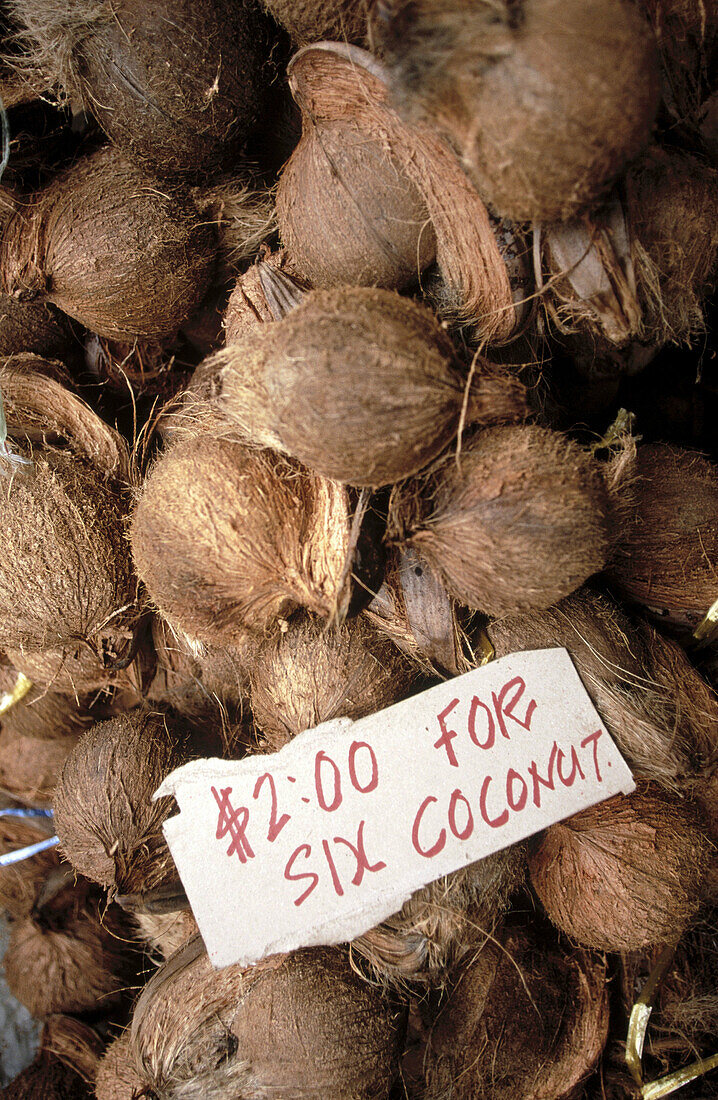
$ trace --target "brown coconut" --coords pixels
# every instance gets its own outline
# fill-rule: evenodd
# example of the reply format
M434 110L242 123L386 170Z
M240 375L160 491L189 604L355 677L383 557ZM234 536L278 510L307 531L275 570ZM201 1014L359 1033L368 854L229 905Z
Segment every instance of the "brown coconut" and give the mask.
M457 366L450 343L429 310L388 291L362 287L311 292L283 321L264 326L217 354L214 361L221 372L216 402L222 413L257 442L285 452L327 477L359 486L381 486L409 476L434 459L456 432L466 402L468 418L485 424L524 416L526 395L520 382L480 359L470 387Z
M56 848L48 848L20 862L0 867L0 907L11 919L16 920L27 916L33 908L37 896L48 876L59 867L59 859ZM0 854L6 854L48 839L52 833L52 827L49 822L40 819L9 817L0 817Z
M239 178L227 178L193 189L192 196L195 206L214 225L218 243L218 263L220 280L225 281L235 275L246 266L246 262L255 256L264 242L276 230L276 221L274 195L261 187L255 186L252 180Z
M229 298L224 317L224 324L226 343L232 344L260 325L280 319L302 300L306 289L290 265L286 251L280 250L273 253L267 250L260 260L239 277Z
M246 970L237 965L214 971L202 946L191 941L155 974L136 1005L131 1028L133 1055L143 1083L160 1100L197 1100L208 1095L230 1099L247 1092L259 1100L300 1095L308 1100L380 1100L387 1096L397 1069L400 1020L377 992L359 978L351 968L345 953L335 948L309 949L267 959Z
M2 665L0 669L0 722L3 734L12 739L28 741L41 738L61 740L68 737L71 744L92 722L89 699L81 699L77 704L65 695L49 692L29 682L8 665ZM23 695L6 708L2 705L6 697L12 698L18 695L21 690Z
M342 487L306 471L283 457L226 440L200 436L178 443L159 460L146 482L133 519L131 538L135 565L156 606L171 624L183 630L191 639L214 644L241 644L248 630L267 631L300 607L326 618L345 614L350 592L348 563L350 524L348 495Z
M135 1067L132 1052L130 1033L128 1029L120 1034L108 1047L100 1060L95 1081L95 1097L99 1100L133 1100L141 1091L143 1087L142 1079Z
M264 21L258 8L245 0L200 0L164 0L150 7L138 1L74 0L72 6L43 4L33 0L12 0L13 15L24 32L27 64L44 75L46 86L55 88L59 98L87 108L97 119L113 143L158 174L204 173L233 158L258 117L262 92L262 66L268 46Z
M325 629L310 619L298 619L290 624L287 631L268 641L257 651L251 668L251 702L254 719L268 751L277 751L299 733L334 718L345 717L357 719L384 709L410 694L416 679L416 671L394 645L361 620L352 619L337 629Z
M79 734L54 736L50 733L43 736L31 736L17 735L3 727L0 737L0 788L14 797L31 806L51 806L55 787L66 758L76 742Z
M490 428L479 433L463 445L459 457L450 454L423 485L409 484L398 489L395 498L395 524L401 541L415 550L434 569L452 597L472 607L497 616L547 607L569 594L606 563L610 544L607 497L598 468L588 453L564 435L535 425Z
M175 912L159 913L137 912L133 914L133 919L138 927L138 940L147 946L152 955L167 959L190 939L198 933L198 926L190 909L182 909Z
M91 1084L87 1083L74 1069L66 1064L53 1053L41 1048L30 1065L12 1080L2 1091L3 1100L66 1100L70 1097L74 1100L93 1100L94 1094Z
M431 1032L425 1065L427 1082L426 1100L469 1100L490 1096L494 1100L560 1100L573 1096L578 1085L591 1073L605 1047L609 1028L609 1012L606 961L579 950L569 952L546 935L540 925L508 925L497 940L488 940L462 971Z
M39 689L67 694L77 699L90 692L99 691L116 694L120 692L131 707L140 703L153 674L153 658L138 636L138 626L130 621L125 629L103 631L90 643L83 638L55 648L43 650L7 647L6 655L13 665L27 675Z
M60 1014L53 1014L46 1018L41 1040L41 1046L54 1055L62 1062L74 1070L90 1086L94 1081L103 1048L103 1044L97 1032L92 1028L74 1017Z
M702 884L714 848L707 836L702 816L690 802L643 782L631 796L618 795L550 827L540 837L529 857L530 881L554 924L584 946L615 952L634 950L648 945L672 942L680 937L700 909Z
M11 355L18 352L29 352L61 360L72 355L75 345L68 323L63 314L44 302L20 301L3 293L0 297L0 356Z
M326 40L341 42L363 42L366 36L368 15L371 7L369 0L297 0L262 0L263 5L276 21L289 32L294 43L298 45Z
M499 214L517 221L562 222L591 205L619 174L623 166L647 143L658 103L658 71L655 44L640 15L620 0L526 0L518 6L508 0L490 4L483 0L400 0L379 8L374 24L391 74L395 101L407 115L426 114L448 133L461 152L481 195Z
M212 276L215 253L214 235L192 204L178 193L164 191L120 153L107 147L81 159L54 179L12 218L3 236L0 254L2 290L21 300L49 301L98 335L120 340L157 339L173 335L202 298Z
M97 724L83 736L65 762L55 793L55 824L63 852L78 872L120 894L140 894L175 879L176 871L162 832L162 823L173 811L173 802L167 798L152 802L152 795L169 772L187 760L182 745L182 733L176 726L171 730L162 717L138 711Z

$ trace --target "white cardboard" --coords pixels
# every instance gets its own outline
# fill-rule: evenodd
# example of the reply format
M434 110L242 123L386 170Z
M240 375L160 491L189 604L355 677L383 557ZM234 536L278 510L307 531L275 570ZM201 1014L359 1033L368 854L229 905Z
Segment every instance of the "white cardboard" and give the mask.
M165 835L213 965L249 964L267 955L307 946L352 940L398 910L413 892L435 879L512 844L614 794L636 789L631 775L591 702L565 649L524 652L505 657L356 722L342 718L303 732L277 754L248 757L242 761L198 760L170 773L154 796L174 795L181 811L164 824Z

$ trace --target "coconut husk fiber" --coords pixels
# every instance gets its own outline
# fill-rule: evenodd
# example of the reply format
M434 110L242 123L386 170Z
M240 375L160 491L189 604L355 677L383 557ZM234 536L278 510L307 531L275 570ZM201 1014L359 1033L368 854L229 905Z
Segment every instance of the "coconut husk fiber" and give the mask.
M263 5L276 21L289 32L294 43L301 46L311 42L329 41L362 43L366 37L368 17L371 6L368 0L296 0L262 0Z
M59 867L59 858L56 849L52 848L37 853L33 856L18 863L0 867L0 907L11 919L16 920L27 916L33 908L37 895L48 876ZM1 817L0 822L0 854L5 854L36 843L49 837L52 833L47 823L12 817Z
M129 1030L126 1030L111 1042L100 1060L95 1081L95 1097L99 1100L133 1100L141 1092L143 1085L141 1077L134 1065Z
M30 678L39 689L66 694L78 699L90 692L99 691L116 694L120 692L135 705L141 701L154 670L153 656L141 642L134 655L138 629L131 622L123 629L101 631L90 642L80 639L55 648L40 650L7 647L6 656L16 668Z
M214 971L204 950L192 940L152 977L135 1008L131 1030L133 1054L144 1085L161 1100L199 1100L209 1095L228 1099L247 1093L258 1099L302 1096L310 1100L384 1100L397 1073L401 1020L377 992L352 971L345 953L335 948L313 948L267 959L246 970L235 965Z
M3 1100L66 1100L71 1097L75 1100L93 1100L94 1094L92 1087L71 1067L49 1051L41 1049L35 1057L32 1063L11 1081L1 1092Z
M304 238L312 232L320 232L326 248L314 248L313 255L331 260L331 266L324 265L323 279L330 276L334 284L342 280L337 268L348 254L343 240L350 240L353 227L358 236L359 251L367 250L378 270L417 272L427 260L434 237L439 272L455 301L458 316L474 324L483 343L503 343L513 338L522 323L522 312L514 300L509 272L486 206L469 181L453 149L432 126L400 118L389 103L388 74L376 57L352 46L327 42L304 48L289 65L290 88L302 112L303 136L278 189L277 203L280 232L308 258L313 250ZM363 138L384 182L376 200L358 155L338 151L339 134L357 144ZM391 209L406 221L407 202L397 208L395 180L409 180L409 194L418 194L422 207L413 199L408 208L412 232L398 236ZM308 187L305 199L290 177L306 174L318 187ZM324 209L335 231L328 236L320 216ZM356 273L358 260L353 248L349 269ZM379 195L386 215L377 217ZM390 264L392 247L399 252ZM411 240L418 242L412 255Z
M271 236L276 227L274 195L250 179L236 178L225 178L193 189L192 196L197 209L214 224L218 244L218 281L226 281L237 275L257 253L266 239Z
M198 927L190 909L166 913L157 913L139 912L133 913L133 919L138 927L138 941L146 945L152 956L158 957L158 961L168 958L183 946L187 941L198 933Z
M528 858L531 883L553 923L570 937L584 946L610 951L628 951L655 944L669 943L679 938L697 914L701 903L701 890L713 850L702 816L694 804L642 781L633 795L618 795L550 827L540 836Z
M262 67L269 45L260 9L244 0L163 0L150 7L138 0L73 0L69 3L12 0L12 14L23 29L27 64L42 73L48 87L54 87L59 99L85 106L96 118L113 143L154 172L164 175L210 172L220 164L233 161L249 130L257 121L262 100Z
M449 341L430 311L389 291L365 288L343 288L312 292L283 320L261 327L213 357L220 374L216 403L223 415L256 442L287 453L323 475L356 486L378 487L412 475L437 456L456 433L465 404L467 419L486 424L521 418L526 413L525 392L519 380L484 360L478 360L471 385L461 372Z
M45 302L21 301L3 293L0 297L0 356L29 352L61 360L77 351L66 317Z
M3 291L19 299L50 302L98 335L117 340L158 339L174 335L206 292L213 272L216 248L213 231L190 202L179 194L163 190L115 149L105 148L81 159L58 176L16 213L6 228L0 250L0 281Z
M187 759L182 746L182 731L176 724L170 729L167 719L140 710L97 724L83 736L65 762L55 793L55 824L62 851L77 871L103 886L122 894L144 893L174 878L176 871L162 832L162 822L173 812L170 798L152 802L153 793L168 774Z
M454 141L482 197L496 212L515 221L562 222L592 205L648 141L660 95L655 43L640 14L619 0L526 0L520 3L453 0L399 0L378 13L374 26L390 73L393 96L399 108L410 117L425 113Z
M474 1100L478 1097L490 1097L494 1100L558 1100L574 1095L574 1090L591 1073L605 1046L610 1026L605 960L581 950L568 951L545 934L541 926L510 924L496 939L488 940L463 969L432 1030L425 1062L427 1082L426 1100Z
M298 619L289 624L287 631L265 642L257 651L251 667L251 705L255 722L269 751L277 751L299 733L334 718L347 717L357 719L384 709L410 694L416 681L416 670L392 643L361 620L351 619L337 629L326 629L310 619Z
M41 1038L41 1047L53 1054L62 1062L74 1070L89 1085L93 1084L104 1045L95 1030L75 1017L61 1014L54 1014L47 1017Z
M31 683L24 695L0 715L1 732L14 739L53 738L57 740L77 738L93 721L90 711L91 700L84 698L76 702L61 694L49 692ZM0 670L0 696L11 695L18 685L18 672L9 665L1 665Z
M227 440L200 436L179 442L159 459L146 481L132 522L131 541L136 568L157 608L171 624L183 630L192 639L212 644L242 644L248 630L267 632L300 607L327 619L345 614L352 588L348 566L350 527L349 500L345 489L275 454Z
M462 445L459 456L451 454L422 482L398 487L394 496L393 521L397 540L414 549L433 569L453 598L495 617L548 607L570 593L605 565L610 547L608 500L597 465L587 453L565 435L535 425L497 427L483 430Z
M26 804L33 806L51 807L54 790L64 762L80 734L59 736L34 736L16 735L3 727L0 737L0 789Z
M262 258L239 277L228 300L224 318L225 339L227 344L232 344L261 325L280 319L302 300L306 288L297 277L285 250L281 249L274 252L267 250L263 253Z

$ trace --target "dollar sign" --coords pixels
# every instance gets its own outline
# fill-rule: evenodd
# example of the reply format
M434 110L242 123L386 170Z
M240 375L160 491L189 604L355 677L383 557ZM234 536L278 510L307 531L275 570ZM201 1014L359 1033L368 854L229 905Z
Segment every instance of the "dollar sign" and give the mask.
M249 811L247 807L243 806L235 810L229 799L232 792L232 787L223 789L219 792L212 786L211 790L219 809L216 836L217 841L223 839L229 834L232 839L226 853L229 858L236 853L241 863L245 863L248 858L253 858L255 854L246 836L246 828L249 816Z

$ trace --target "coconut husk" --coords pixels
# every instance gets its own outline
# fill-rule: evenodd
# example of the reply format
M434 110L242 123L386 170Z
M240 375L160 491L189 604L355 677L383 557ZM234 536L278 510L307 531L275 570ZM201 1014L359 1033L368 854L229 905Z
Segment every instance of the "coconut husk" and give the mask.
M260 260L239 277L229 298L224 319L226 343L231 344L242 339L244 335L253 331L259 326L280 319L303 299L305 291L304 284L298 279L285 250L279 250L273 253L267 250Z
M138 705L144 696L146 685L151 681L154 668L152 655L138 636L138 628L129 624L127 629L101 631L91 642L80 640L53 649L43 650L6 648L6 655L15 667L29 677L39 689L70 695L77 700L91 692L121 693L128 706Z
M216 403L222 414L255 441L285 452L327 477L358 486L378 487L411 475L435 458L456 433L463 411L469 419L485 424L519 418L526 414L525 391L516 378L483 360L477 360L471 383L460 374L450 342L428 310L389 291L365 288L343 288L312 292L282 321L260 327L212 359L220 373Z
M41 1038L41 1047L56 1057L64 1064L73 1069L89 1086L94 1082L100 1057L103 1049L103 1044L98 1034L90 1027L74 1017L60 1014L55 1014L47 1017Z
M27 916L32 909L39 891L48 876L59 867L59 858L55 847L37 853L31 857L20 862L0 867L0 907L11 919L16 920ZM38 820L8 817L1 817L0 822L0 855L17 850L45 839L51 835L51 827Z
M276 230L276 221L274 195L269 191L253 184L251 180L239 178L229 178L214 182L201 188L192 189L192 197L197 208L214 226L219 246L218 273L220 281L226 281L240 272L248 260L254 258L265 241Z
M143 893L175 877L174 863L165 842L161 826L173 809L171 799L152 800L152 795L165 777L187 759L182 746L182 731L176 727L171 730L162 717L138 711L97 724L82 737L65 762L55 793L55 824L63 852L77 871L94 881L121 894Z
M400 1021L377 992L355 975L344 952L337 949L314 948L264 960L247 970L235 965L214 971L205 952L192 941L165 964L150 981L135 1008L132 1026L133 1054L143 1082L161 1100L173 1098L235 1097L248 1090L258 1098L301 1095L309 1100L331 1097L337 1100L379 1100L387 1095L397 1069Z
M135 340L131 343L110 340L94 335L86 337L84 348L84 365L96 384L102 388L105 399L109 394L114 401L135 400L139 398L153 398L159 402L169 401L182 389L191 376L193 363L186 361L187 353L179 337L177 341L149 342Z
M165 913L157 913L137 912L132 915L139 929L138 939L147 946L152 955L167 959L183 946L187 941L199 932L193 913L188 909Z
M362 44L366 38L368 17L371 6L368 0L313 0L263 0L263 5L276 21L289 32L294 43L300 46L313 42L328 40L340 42L354 42Z
M8 356L17 353L29 352L49 358L62 360L76 352L75 341L66 320L62 314L43 302L29 302L19 301L7 294L1 294L0 299L0 356Z
M656 38L660 58L663 105L669 128L687 129L689 138L695 140L695 131L704 101L712 89L712 66L715 59L716 41L718 30L718 14L713 0L638 0L637 6L648 20Z
M401 119L389 103L388 86L389 74L375 57L352 46L326 42L303 49L289 64L290 88L302 112L304 134L297 157L310 160L319 179L334 185L314 200L320 209L325 202L336 234L336 218L343 222L350 217L366 247L369 241L373 255L378 254L374 232L387 233L387 241L378 250L380 258L397 235L380 221L371 232L374 221L371 181L364 182L348 162L337 182L327 175L326 157L321 149L327 129L354 127L355 142L361 132L392 195L392 175L408 179L423 201L436 239L436 256L444 281L452 290L461 318L474 322L484 342L501 343L511 339L522 322L515 306L509 274L486 207L466 176L454 152L433 127ZM413 237L419 242L413 256L406 242L400 247L415 272L422 254L432 238L414 228ZM326 240L325 225L313 213L306 226L317 225ZM414 202L408 211L411 222L424 217ZM355 215L347 206L347 193L362 209ZM282 198L278 194L278 212L282 234ZM294 202L302 201L296 188L291 189ZM298 222L294 237L304 234ZM406 207L398 215L407 217Z
M200 436L178 443L162 457L148 477L133 520L131 537L135 565L156 606L169 621L193 639L213 644L242 644L248 631L276 630L277 622L303 607L326 619L344 617L351 596L349 499L345 489L276 455L222 439Z
M41 72L48 87L54 87L61 102L70 101L91 111L112 142L153 171L166 175L208 172L233 159L258 116L262 90L262 67L268 44L263 18L257 6L232 0L192 3L187 0L164 0L150 8L135 0L111 4L108 0L75 0L70 4L12 0L11 11L24 32L25 65Z
M497 939L488 940L462 971L431 1032L426 1060L427 1100L473 1100L479 1096L502 1100L519 1096L524 1100L560 1100L569 1096L593 1069L607 1041L609 1025L606 961L580 950L568 951L545 935L539 926L508 925Z
M77 738L93 721L89 708L90 699L82 699L78 705L64 695L51 693L30 683L22 697L0 715L3 735L20 740ZM7 664L0 668L0 696L11 695L17 688L18 672Z
M41 1049L31 1064L10 1082L2 1091L3 1100L66 1100L71 1097L75 1100L93 1100L94 1094L91 1086L74 1070L50 1052Z
M50 731L44 736L30 736L14 733L3 726L0 736L0 789L28 805L46 807L52 806L53 794L65 759L77 741L79 734L54 736Z
M148 692L148 698L154 701L169 701L195 689L200 670L196 649L187 642L181 631L175 631L161 616L153 616L151 623L152 644L157 658L156 671Z
M688 801L644 782L630 796L618 795L548 828L529 855L530 880L553 923L583 946L612 951L626 951L677 940L700 910L702 880L707 872L713 848L698 809Z
M11 219L4 233L0 253L0 281L4 292L23 300L49 301L98 335L118 340L157 339L173 336L204 295L212 276L216 248L211 227L202 221L193 205L178 193L164 193L119 152L105 148L81 159L54 179Z
M607 497L597 464L579 446L564 435L535 425L488 428L464 443L459 456L450 455L420 484L410 483L396 490L393 508L394 536L417 552L436 573L452 597L469 606L497 616L545 608L569 594L606 563L610 545Z
M357 719L385 708L410 694L416 679L416 671L394 645L361 620L352 619L337 629L326 629L309 619L292 621L287 631L264 643L257 651L251 668L251 704L254 717L267 751L278 751L299 733L334 718L347 717Z
M140 1093L143 1086L142 1078L134 1066L129 1029L120 1034L108 1047L100 1061L95 1082L95 1097L99 1100L132 1100Z
M426 114L454 141L483 199L501 215L516 221L563 222L592 205L648 141L660 95L655 44L640 14L618 0L531 0L518 7L507 0L497 4L478 0L468 4L445 0L399 0L379 9L374 25L389 69L394 100L407 117Z

